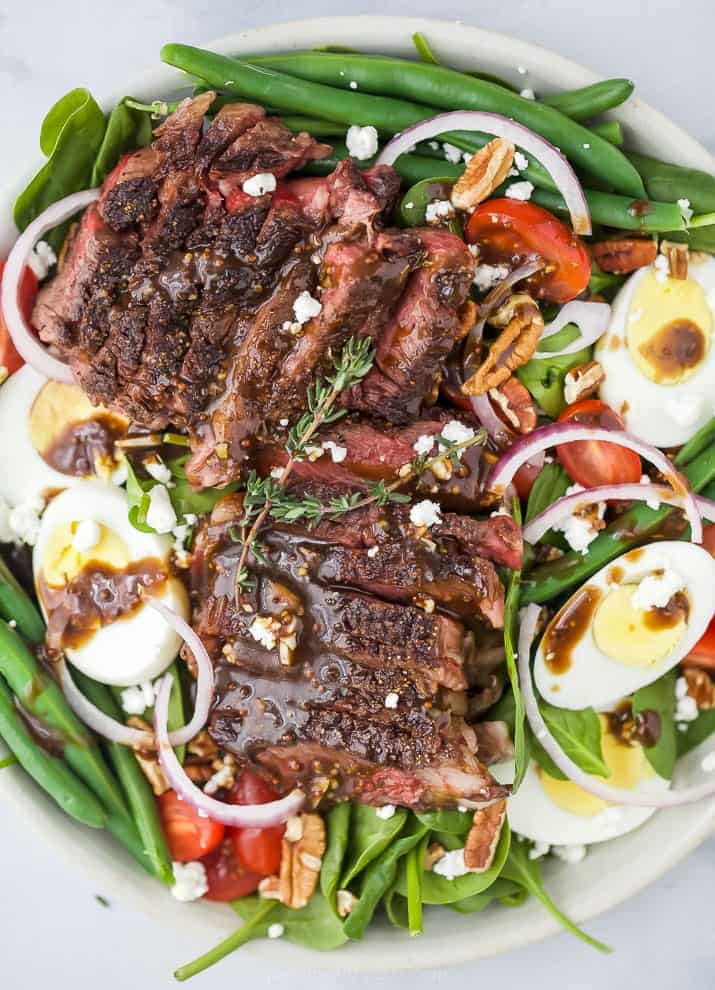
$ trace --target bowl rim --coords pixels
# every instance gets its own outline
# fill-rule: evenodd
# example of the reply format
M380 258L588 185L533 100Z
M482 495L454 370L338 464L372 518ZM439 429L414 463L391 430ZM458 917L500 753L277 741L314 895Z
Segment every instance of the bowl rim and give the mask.
M362 15L312 18L279 22L223 36L203 46L224 53L254 50L290 50L320 43L350 41L364 48L396 50L407 48L414 31L429 33L439 46L453 47L455 25L459 27L458 52L450 51L450 60L465 61L487 51L489 61L498 62L502 72L524 65L541 81L541 89L584 86L603 77L578 63L541 46L459 22L414 17ZM105 833L92 834L70 820L44 797L19 767L10 767L0 776L0 795L69 862L96 880L98 876L128 903L166 925L186 931L211 928L217 940L236 923L221 905L204 905L193 911L167 897L154 880L143 875ZM457 931L459 915L450 915L450 933L396 942L394 934L347 945L338 952L306 954L304 948L273 942L268 956L260 943L250 943L241 951L253 960L283 967L345 972L407 970L458 965L534 942L561 930L548 915L525 907L499 914L506 922L486 940L468 937L478 919L465 918L466 932ZM567 905L578 921L589 919L635 895L683 859L712 833L715 825L714 799L692 809L674 809L658 814L678 823L676 829L661 830L666 840L647 864L629 861L629 883L622 874L589 895L584 903ZM636 97L624 108L608 116L621 120L633 131L637 141L649 151L648 133L667 134L668 157L690 166L715 171L715 156L667 117ZM158 66L134 75L127 84L100 101L107 108L128 92L148 100L176 86L176 71L167 66ZM11 221L2 215L30 173L26 173L0 192L0 241L11 238ZM698 750L684 760L692 772ZM579 868L569 867L569 876L578 884ZM523 920L515 926L507 923L508 918ZM556 878L561 865L551 872Z

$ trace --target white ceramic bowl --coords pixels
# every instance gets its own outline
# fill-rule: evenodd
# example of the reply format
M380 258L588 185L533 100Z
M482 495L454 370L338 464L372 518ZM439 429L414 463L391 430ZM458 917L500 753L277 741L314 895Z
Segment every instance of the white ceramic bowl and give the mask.
M476 67L519 83L518 65L528 68L529 84L541 93L591 84L598 76L561 56L524 42L461 24L405 17L337 17L286 23L232 35L205 46L225 53L249 53L308 48L320 44L343 44L363 50L412 55L411 34L423 30L442 56L455 67ZM412 940L384 924L373 924L366 939L331 953L311 953L282 941L249 943L240 952L257 960L264 959L272 965L368 971L445 967L491 955L538 940L559 929L536 901L517 909L495 908L474 917L463 917L444 909L428 908L424 936ZM75 824L41 793L21 770L13 766L0 776L0 800L41 832L41 841L52 844L74 867L90 874L100 888L173 928L179 945L183 934L191 935L193 945L199 932L207 948L236 928L236 919L227 908L213 904L180 905L157 883L142 873L108 835ZM711 833L715 819L715 801L659 812L638 831L590 850L585 860L576 866L547 864L547 882L557 902L573 917L582 922L631 896L676 864ZM663 158L715 172L715 159L696 141L638 98L613 115L624 124L630 145ZM146 101L170 94L178 83L175 71L159 65L106 98L107 108L127 92ZM0 199L0 251L5 252L14 238L10 207L22 181ZM691 783L698 779L700 758L696 750L679 765L675 785ZM238 956L224 964L228 984L240 964ZM37 163L30 163L23 180L32 173Z

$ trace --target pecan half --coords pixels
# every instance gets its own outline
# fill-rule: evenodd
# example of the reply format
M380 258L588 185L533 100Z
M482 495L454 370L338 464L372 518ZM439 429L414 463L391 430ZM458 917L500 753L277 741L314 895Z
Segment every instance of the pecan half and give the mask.
M490 317L490 322L496 327L504 327L503 331L491 347L488 355L479 368L463 385L463 392L469 395L478 395L500 386L510 378L512 371L526 363L535 351L544 326L543 318L538 307L532 298L526 293L517 293L510 297L498 311Z
M686 667L683 672L688 686L688 694L695 700L699 710L715 709L715 682L706 671L695 667Z
M606 272L616 274L627 274L639 268L653 263L657 255L657 247L655 241L642 238L624 238L595 243L592 247L593 255L599 267Z
M473 824L467 837L465 845L464 859L466 867L476 872L482 872L488 869L492 863L506 815L506 800L502 799L474 812Z
M490 390L489 396L492 401L500 410L511 426L520 434L528 434L534 430L538 420L535 403L526 387L516 377L512 376L498 387Z
M286 830L282 843L280 871L280 899L283 904L296 909L306 906L316 887L319 875L326 843L324 823L320 815L309 813L296 816L296 821L291 820L291 828Z
M170 785L159 762L156 753L149 749L133 747L136 758L155 795L159 796L170 789ZM126 721L130 727L151 732L151 726L138 716L133 716Z
M592 361L571 369L564 378L564 400L568 406L580 400L595 394L606 376L599 362Z
M479 151L474 154L468 162L464 172L453 187L451 198L452 205L457 209L466 210L471 209L487 198L506 178L512 166L516 147L508 140L501 138L495 138Z
M425 851L424 864L424 871L431 871L436 862L443 858L446 853L446 850L440 843L434 842L429 845Z
M668 260L670 276L674 279L679 280L685 280L688 278L689 258L689 250L688 245L665 240L660 243L660 251Z

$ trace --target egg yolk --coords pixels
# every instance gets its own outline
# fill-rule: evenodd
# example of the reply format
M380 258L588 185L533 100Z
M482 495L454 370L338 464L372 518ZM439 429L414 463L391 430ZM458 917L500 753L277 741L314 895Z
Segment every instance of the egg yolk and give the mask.
M598 648L611 659L628 667L648 668L670 653L684 635L686 628L686 614L680 609L673 611L639 609L633 605L632 598L637 588L636 584L623 584L611 588L597 609L592 624L593 637Z
M713 313L702 286L693 279L678 280L668 276L661 280L653 270L642 279L634 293L629 311L626 334L630 356L644 376L657 384L672 385L685 381L696 372L707 355L713 326Z
M607 717L600 714L602 756L610 771L610 775L607 779L609 785L619 788L633 790L644 780L652 777L654 773L641 746L624 744L614 737L610 731ZM584 817L594 816L606 808L608 803L584 790L569 780L558 780L539 768L538 771L540 782L550 800L564 811Z
M76 549L72 544L79 522L70 522L56 528L49 539L45 549L42 567L43 578L50 587L61 588L70 582L90 561L105 564L117 570L124 570L130 562L129 549L122 539L112 530L100 524L100 539L91 549L82 551Z

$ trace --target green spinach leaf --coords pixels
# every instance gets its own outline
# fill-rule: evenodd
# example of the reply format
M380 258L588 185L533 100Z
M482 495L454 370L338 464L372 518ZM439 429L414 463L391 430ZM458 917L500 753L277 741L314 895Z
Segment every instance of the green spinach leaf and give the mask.
M677 756L681 757L696 747L715 733L715 709L707 709L700 712L696 719L690 722L686 723L687 727L685 731L677 730Z
M461 914L474 914L482 911L496 900L502 903L512 906L514 898L518 899L519 903L523 903L525 893L528 898L528 893L520 885L502 878L497 878L486 891L466 897L462 900L448 904L447 907Z
M152 136L151 122L149 115L128 107L125 98L115 106L109 116L104 136L93 165L90 180L90 187L99 186L119 161L123 154L151 144Z
M473 812L462 812L455 810L443 810L441 811L419 812L415 813L419 820L433 831L444 832L460 836L466 836L470 829L473 821Z
M378 816L375 808L361 804L355 804L352 813L349 841L341 887L346 888L373 860L377 859L401 832L408 818L408 812L403 808L398 808L392 817L385 819Z
M525 523L529 522L564 495L571 482L567 474L560 464L554 463L545 464L536 479L529 495L525 516Z
M542 409L552 418L557 418L566 405L563 394L564 379L569 370L590 360L592 348L586 347L574 353L535 359L533 358L516 371L516 375ZM554 352L560 350L578 338L580 331L574 324L568 324L552 336L539 342L539 351Z
M637 715L649 711L654 711L659 716L660 728L658 739L655 746L643 746L645 755L653 769L663 778L671 780L677 757L677 747L675 719L675 689L676 671L671 671L653 683L636 691L632 699L633 714Z
M333 806L325 816L326 836L326 849L323 856L320 874L320 888L325 898L334 910L336 905L336 896L345 856L348 846L352 806L350 802L342 802Z
M303 909L292 909L278 903L275 909L252 930L252 937L260 937L266 935L269 925L280 924L284 927L284 938L291 942L320 951L328 951L339 947L347 941L341 921L337 918L326 898L317 890ZM261 914L265 906L265 900L255 895L251 895L231 902L231 907L249 924Z
M226 495L237 490L240 482L234 482L221 489L213 488L193 489L187 479L185 467L190 455L184 454L167 461L167 465L171 471L174 487L169 489L169 494L174 508L180 521L187 512L199 515L211 512L218 501Z
M601 727L598 714L591 708L575 711L555 707L541 700L540 710L548 728L566 754L585 772L603 777L610 777L610 770L603 758L601 743Z
M625 280L625 276L602 271L594 260L592 264L592 271L588 287L589 295L600 295L605 297L611 299L623 284Z

